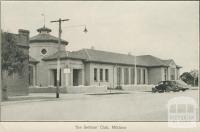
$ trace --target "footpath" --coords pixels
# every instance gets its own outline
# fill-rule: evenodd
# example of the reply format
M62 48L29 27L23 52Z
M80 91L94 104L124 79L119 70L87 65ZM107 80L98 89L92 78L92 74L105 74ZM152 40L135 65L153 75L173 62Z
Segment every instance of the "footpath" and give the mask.
M70 100L74 100L82 98L87 98L91 97L91 95L97 96L100 95L105 95L122 94L128 94L131 92L120 90L108 90L107 92L101 93L80 93L74 94L64 93L66 94L60 93L60 97L58 98L56 98L56 93L30 93L29 95L25 96L13 96L8 98L8 100L4 101L1 102L1 106L14 104L21 103L39 102L44 101L55 101Z

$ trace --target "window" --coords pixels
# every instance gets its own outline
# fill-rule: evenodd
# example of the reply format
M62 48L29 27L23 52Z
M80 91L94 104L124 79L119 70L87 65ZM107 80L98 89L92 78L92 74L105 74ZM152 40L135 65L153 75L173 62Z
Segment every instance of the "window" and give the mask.
M103 69L100 69L100 81L103 81Z
M109 70L107 69L105 69L105 81L108 82L109 81L108 77L109 79Z
M172 73L171 78L171 80L175 80L175 77Z
M122 69L120 67L117 67L117 84L119 87L121 83L121 79Z
M141 82L141 70L139 69L137 69L137 84L140 84Z
M144 85L146 81L146 77L144 76L146 76L146 72L145 71L147 70L143 69L143 83Z
M175 80L175 68L170 68L170 70L171 80Z
M97 81L97 68L94 68L94 81Z
M164 78L166 82L167 79L167 69L164 69Z
M124 84L128 84L129 82L129 69L128 68L124 68Z
M134 84L135 75L135 71L134 70L136 69L132 68L131 69L131 84Z
M46 49L42 49L41 52L44 56L47 52L47 50Z

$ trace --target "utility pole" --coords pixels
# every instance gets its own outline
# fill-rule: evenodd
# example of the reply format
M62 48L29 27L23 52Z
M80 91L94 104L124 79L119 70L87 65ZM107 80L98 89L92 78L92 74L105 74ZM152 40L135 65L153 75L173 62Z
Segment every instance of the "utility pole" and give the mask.
M44 13L40 14L43 16L44 22L44 28L45 26L45 14Z
M65 21L69 21L71 19L63 19L59 18L59 20L51 21L51 23L58 22L59 23L59 27L58 40L58 47L57 62L57 81L56 94L56 98L59 98L59 93L60 93L59 89L60 81L60 54L61 48L60 50L61 44L61 35L62 31L61 27L61 23Z

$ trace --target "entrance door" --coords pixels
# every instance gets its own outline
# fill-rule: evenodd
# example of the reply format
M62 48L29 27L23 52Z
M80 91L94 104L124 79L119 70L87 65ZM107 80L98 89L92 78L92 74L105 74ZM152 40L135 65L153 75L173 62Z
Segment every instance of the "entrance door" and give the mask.
M73 86L78 86L78 85L82 84L82 69L73 69Z
M73 86L78 86L78 71L79 73L78 69L73 69Z
M57 86L57 69L53 69L52 72L53 70L53 74L54 86ZM61 69L60 71L60 81L59 79L60 83L59 81L59 86L61 86Z

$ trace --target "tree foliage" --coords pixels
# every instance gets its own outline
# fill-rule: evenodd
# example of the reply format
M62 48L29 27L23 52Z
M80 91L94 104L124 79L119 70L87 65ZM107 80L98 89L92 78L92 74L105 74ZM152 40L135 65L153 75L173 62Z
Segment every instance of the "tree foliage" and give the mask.
M182 80L186 83L188 84L192 84L193 82L193 78L189 72L185 72L180 76L181 80Z
M2 70L4 71L8 71L8 74L11 74L17 72L22 72L23 66L24 68L24 63L23 63L28 57L17 45L17 41L13 34L5 32L1 32L2 38L2 55L1 59L2 65Z
M182 80L186 83L190 85L197 86L198 84L198 70L194 69L196 70L193 70L189 72L185 72L180 76L181 80Z
M190 75L191 74L193 78L198 78L199 73L198 70L194 69L190 71Z

